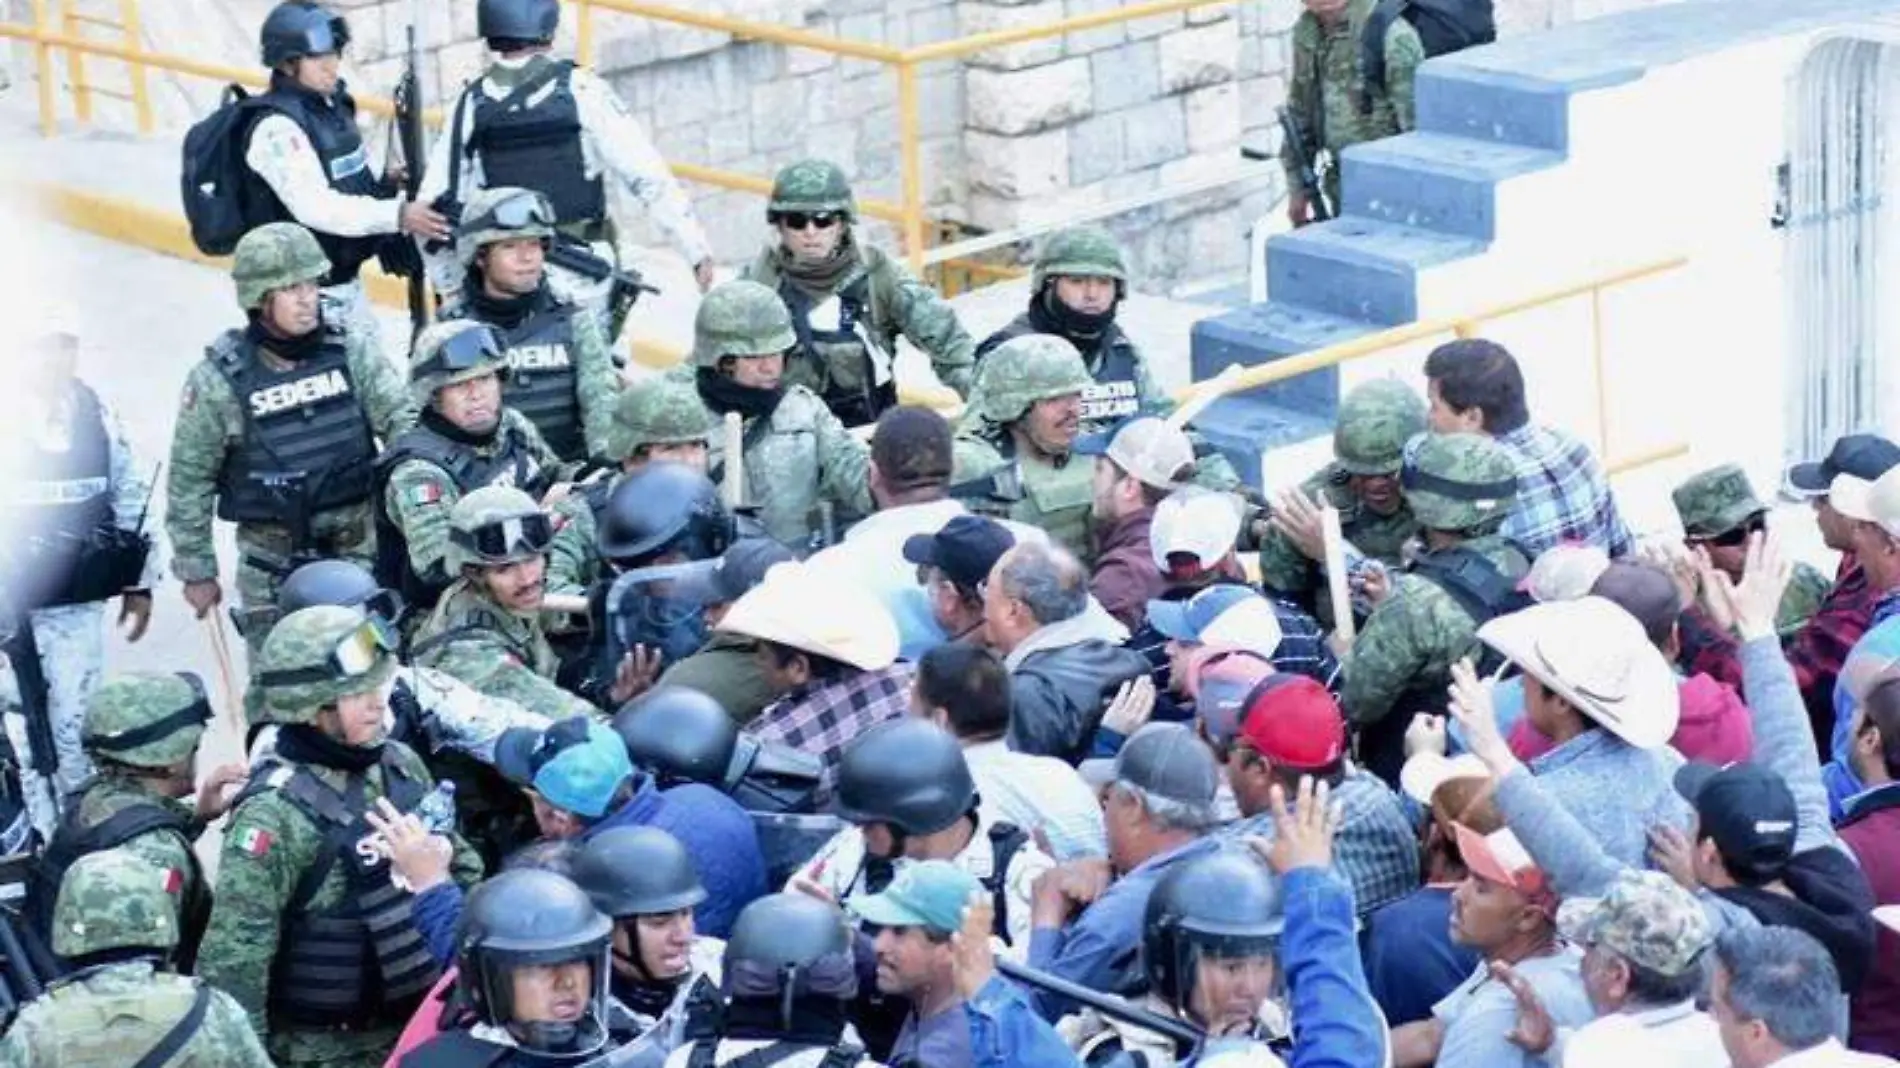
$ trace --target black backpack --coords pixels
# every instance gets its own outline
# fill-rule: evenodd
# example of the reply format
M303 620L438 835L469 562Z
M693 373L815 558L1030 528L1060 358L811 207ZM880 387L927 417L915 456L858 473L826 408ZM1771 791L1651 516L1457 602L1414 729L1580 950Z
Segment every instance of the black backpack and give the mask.
M183 142L181 165L181 195L193 242L206 255L229 255L245 232L264 221L248 192L253 179L244 158L249 131L259 112L268 108L263 97L251 95L234 83L227 87L217 110L191 127Z
M1405 18L1420 36L1426 58L1432 57L1495 41L1496 30L1492 0L1381 0L1367 19L1361 41L1361 65L1366 90L1361 97L1361 112L1370 111L1373 92L1384 93L1386 86L1384 46L1386 33L1395 19Z

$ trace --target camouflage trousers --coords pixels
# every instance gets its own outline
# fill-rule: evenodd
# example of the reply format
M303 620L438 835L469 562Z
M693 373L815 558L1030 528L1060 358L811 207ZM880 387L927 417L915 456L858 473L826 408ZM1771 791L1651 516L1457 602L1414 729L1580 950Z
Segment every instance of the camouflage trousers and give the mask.
M289 570L289 545L279 531L272 529L263 531L241 524L235 535L239 555L235 578L239 605L229 611L233 623L244 641L247 655L246 675L253 684L263 644L279 616L277 597ZM374 543L367 520L355 537L324 539L333 556L374 569ZM256 713L261 710L261 697L255 685L247 685L244 705L247 721L256 723Z
M265 1044L273 1062L281 1068L381 1068L399 1039L400 1031L395 1028L379 1028L360 1032L306 1031L270 1034Z
M59 766L50 792L46 780L31 768L25 719L21 711L18 686L10 665L0 668L0 708L4 708L7 735L21 761L21 776L29 818L44 840L58 821L59 800L91 776L93 768L80 740L86 705L103 674L104 602L39 609L30 614L48 692L48 708Z

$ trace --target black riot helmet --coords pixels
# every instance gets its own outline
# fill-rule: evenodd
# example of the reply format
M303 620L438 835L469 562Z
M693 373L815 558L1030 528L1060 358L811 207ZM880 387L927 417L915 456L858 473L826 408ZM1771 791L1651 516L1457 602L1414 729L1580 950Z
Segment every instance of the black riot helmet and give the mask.
M734 523L714 484L701 473L680 463L654 463L622 478L609 497L597 524L597 546L602 557L626 570L645 566L665 553L678 551L688 560L710 559L721 555L733 539Z
M351 39L346 19L326 10L311 0L288 0L274 8L265 19L260 32L261 63L273 68L287 61L308 56L340 53Z
M406 607L398 594L379 585L370 572L354 562L340 559L323 559L304 564L293 571L285 578L278 595L278 609L284 617L304 608L322 605L362 608L367 614L377 615L393 626L399 621Z
M558 26L560 13L558 0L480 0L477 10L477 34L488 42L552 43Z
M611 724L627 746L632 761L653 771L661 784L700 783L727 790L735 777L734 759L739 733L736 725L717 700L694 688L664 685L624 705Z
M839 768L833 811L855 824L884 823L897 835L924 835L943 830L975 810L978 794L960 743L947 731L923 719L905 718L880 724L863 734L845 750Z
M837 906L801 893L775 893L754 900L738 914L726 943L722 965L722 984L729 999L779 1002L780 1025L789 1032L793 1024L795 1001L808 998L850 1002L857 994L857 978L850 933L843 913Z
M524 1049L544 1056L579 1059L597 1054L607 1042L607 991L612 925L582 889L569 879L549 871L518 869L502 872L478 886L468 897L457 944L457 961L462 983L474 1009L487 1024L505 1027ZM586 1015L574 1023L524 1023L514 1020L512 972L521 967L579 962L587 962L591 968L589 1009Z
M598 910L617 921L645 915L661 915L690 908L705 900L708 895L684 846L673 835L655 827L614 827L596 834L583 845L573 861L573 881L587 893Z
M1246 854L1225 850L1170 869L1156 885L1149 898L1143 923L1142 964L1149 989L1182 1013L1187 1011L1200 958L1226 959L1275 956L1283 923L1283 905L1279 883L1261 863Z

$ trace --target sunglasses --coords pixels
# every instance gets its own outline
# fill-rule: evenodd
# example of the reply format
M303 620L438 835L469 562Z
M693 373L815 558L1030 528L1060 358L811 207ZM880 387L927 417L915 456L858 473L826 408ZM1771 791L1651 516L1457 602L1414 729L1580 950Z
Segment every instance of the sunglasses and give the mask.
M319 666L261 672L257 680L264 686L298 685L360 678L371 673L384 658L394 653L398 643L391 624L377 616L369 616L362 623L340 638Z
M463 229L470 232L487 229L515 230L530 227L553 227L557 221L551 203L540 193L527 192L514 195L502 200L477 219L464 221Z
M1705 537L1696 537L1684 538L1688 544L1730 548L1742 547L1753 535L1765 532L1766 526L1766 515L1758 514L1750 517L1737 527L1719 534Z
M542 512L523 516L513 517L470 530L451 530L450 539L457 547L470 551L483 560L500 561L519 555L536 555L544 552L551 542L553 531L552 519Z
M803 230L811 228L826 229L838 224L844 216L839 212L782 212L777 215L777 222L791 230Z

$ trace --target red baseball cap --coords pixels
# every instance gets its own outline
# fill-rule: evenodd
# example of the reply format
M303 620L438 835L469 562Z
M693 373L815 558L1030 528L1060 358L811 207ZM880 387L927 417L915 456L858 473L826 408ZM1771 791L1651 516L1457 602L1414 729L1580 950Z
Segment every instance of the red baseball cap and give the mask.
M1247 697L1241 717L1239 737L1274 764L1297 770L1319 770L1335 764L1345 752L1346 732L1343 717L1336 701L1319 682L1300 674L1276 673L1259 680Z

